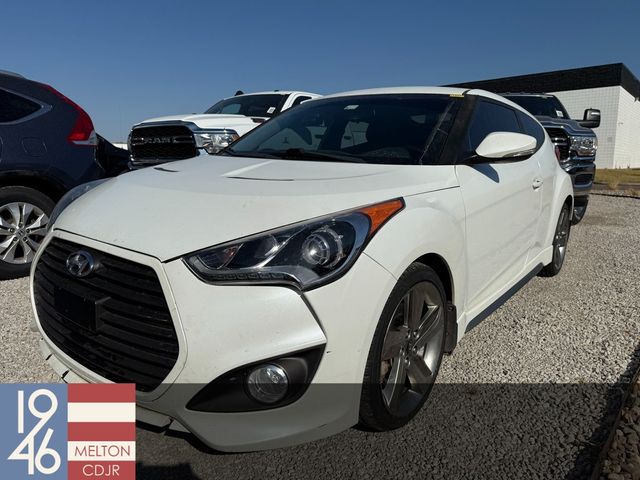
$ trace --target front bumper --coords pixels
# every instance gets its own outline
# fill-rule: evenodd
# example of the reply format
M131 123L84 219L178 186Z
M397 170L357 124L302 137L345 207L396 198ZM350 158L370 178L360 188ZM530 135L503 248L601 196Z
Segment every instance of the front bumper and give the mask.
M573 156L561 164L564 170L571 176L572 180L575 197L587 197L592 190L594 181L596 168L595 161L595 157L581 157Z
M349 272L336 282L303 294L290 288L269 286L216 286L203 283L190 272L180 259L164 263L152 257L56 230L54 236L152 267L156 271L166 297L178 337L179 355L175 365L161 385L151 392L137 392L139 420L160 427L189 432L213 448L225 451L241 451L280 447L312 440L336 433L357 423L361 381L375 325L396 279L364 253ZM231 413L198 412L185 408L190 399L211 381L238 367L322 345L325 352L311 384L301 398L288 406L260 411ZM67 381L109 382L68 356L45 335L36 312L36 327L42 338L41 351L53 369ZM51 235L40 251L44 251Z

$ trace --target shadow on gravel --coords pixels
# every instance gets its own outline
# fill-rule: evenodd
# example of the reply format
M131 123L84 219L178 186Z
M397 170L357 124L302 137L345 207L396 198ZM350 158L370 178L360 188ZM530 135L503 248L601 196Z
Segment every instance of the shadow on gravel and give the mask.
M183 440L143 436L138 443L139 460L148 463L163 463L172 467L149 467L141 463L138 479L196 478L193 471L205 478L297 478L323 475L347 478L366 478L503 479L589 479L599 463L599 455L607 441L632 376L640 362L640 344L636 349L626 371L615 384L436 384L427 403L419 415L405 427L391 432L375 433L353 429L335 436L307 444L273 451L238 454L216 455L204 448L188 449L175 444ZM344 386L326 385L326 398L332 398Z
M570 478L585 478L584 472L573 477L574 462L589 440L600 419L607 409L606 398L612 386L607 384L483 384L479 385L439 385L434 389L426 414L420 417L422 435L420 449L425 458L421 471L433 473L433 478L480 478L484 479L543 478L553 479ZM585 457L583 463L588 472L595 459Z
M136 478L139 480L200 480L200 477L196 476L193 472L190 465L186 464L182 464L174 466L151 466L138 462L136 466Z
M570 479L600 478L600 474L605 457L620 413L625 403L632 386L632 382L640 368L640 343L635 348L628 366L617 381L607 392L607 402L598 426L579 454L575 462L574 467L565 478Z
M212 455L227 455L228 453L216 450L209 447L200 440L193 434L178 431L174 431L154 426L143 422L137 421L136 424L136 428L160 435L177 439L181 439L190 445L195 449L202 453Z

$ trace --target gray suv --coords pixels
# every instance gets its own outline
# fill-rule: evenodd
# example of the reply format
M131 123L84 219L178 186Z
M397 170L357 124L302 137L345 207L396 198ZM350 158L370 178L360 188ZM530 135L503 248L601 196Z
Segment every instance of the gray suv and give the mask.
M91 119L82 108L50 86L27 79L17 74L0 71L0 279L14 278L28 274L34 254L45 235L49 218L55 204L63 194L77 185L106 176L105 167L99 164L97 156L98 139Z

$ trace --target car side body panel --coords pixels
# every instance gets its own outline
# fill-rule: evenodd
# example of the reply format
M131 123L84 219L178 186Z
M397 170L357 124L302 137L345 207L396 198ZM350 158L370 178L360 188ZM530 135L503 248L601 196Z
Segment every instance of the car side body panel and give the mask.
M540 212L540 192L532 188L532 182L538 174L539 167L536 159L532 157L524 161L504 163L489 163L478 165L456 165L456 171L461 187L466 214L468 269L467 283L468 295L467 308L472 309L490 292L494 291L522 271L529 253L533 247L536 236L536 227Z
M73 145L67 139L77 118L77 112L70 106L40 84L22 77L0 74L0 89L16 94L41 105L41 110L26 118L7 123L0 123L0 140L2 147L0 158L0 173L7 173L14 171L27 171L37 175L51 177L54 182L62 185L67 190L79 184L104 177L105 173L96 160L96 147Z

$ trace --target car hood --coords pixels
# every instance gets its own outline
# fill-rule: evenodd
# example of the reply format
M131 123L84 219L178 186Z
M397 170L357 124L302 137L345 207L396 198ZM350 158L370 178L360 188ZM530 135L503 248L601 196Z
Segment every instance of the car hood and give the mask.
M249 128L254 128L267 119L260 117L249 117L241 115L221 114L185 114L181 115L174 115L152 118L140 123L134 126L140 126L155 123L176 123L189 122L194 124L200 128L232 128L242 126Z
M151 255L164 261L201 249L259 232L309 219L390 199L458 186L453 166L401 166L263 159L217 156L206 158L200 157L128 173L105 182L81 197L66 208L55 223L56 228L127 249Z

